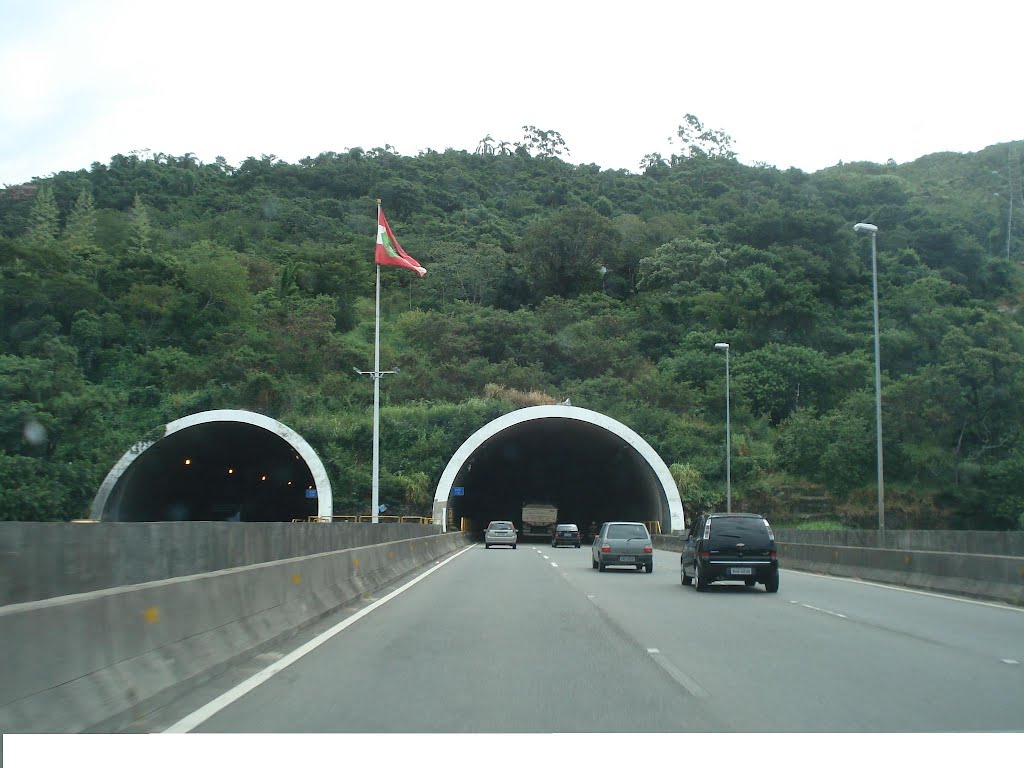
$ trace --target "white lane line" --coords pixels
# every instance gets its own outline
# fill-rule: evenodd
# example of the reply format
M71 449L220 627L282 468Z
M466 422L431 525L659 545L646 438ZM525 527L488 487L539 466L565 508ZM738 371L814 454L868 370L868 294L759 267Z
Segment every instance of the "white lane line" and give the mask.
M332 627L285 656L166 729L164 733L188 733L275 675L332 638L362 618L404 592L459 556L476 547L466 547L402 586Z
M790 604L799 605L808 609L824 613L841 618L845 619L849 618L847 616L840 613L835 612L820 608L807 604L800 603L797 601L790 601L789 600Z
M790 573L810 576L818 578L842 581L862 585L903 592L988 607L1020 612L1024 612L1024 608L980 600L949 595L936 592L931 592L854 578L835 576L791 569L783 569Z
M661 667L674 680L688 691L693 696L699 698L708 698L708 693L697 682L684 673L669 660L663 656L657 648L648 648L647 652L650 658Z
M545 555L543 555L543 556L545 560L549 560L550 559L549 556Z
M1018 665L1020 662L1016 660L1012 659L1001 659L1002 663L1010 665Z
M553 563L550 563L552 567L558 568L559 567L557 563L551 562Z

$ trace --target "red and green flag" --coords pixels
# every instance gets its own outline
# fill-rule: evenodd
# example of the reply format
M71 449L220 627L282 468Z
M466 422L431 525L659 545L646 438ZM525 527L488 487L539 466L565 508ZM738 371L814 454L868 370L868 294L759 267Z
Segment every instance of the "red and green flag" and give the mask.
M421 276L426 275L426 270L415 260L403 250L393 233L382 211L379 207L377 238L375 252L375 263L379 265L387 265L398 266L414 270Z

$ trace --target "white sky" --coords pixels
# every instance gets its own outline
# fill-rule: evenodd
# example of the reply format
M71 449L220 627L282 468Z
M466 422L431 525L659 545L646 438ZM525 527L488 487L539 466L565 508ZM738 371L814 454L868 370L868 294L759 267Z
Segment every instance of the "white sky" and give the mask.
M1014 0L956 2L744 0L488 3L448 0L229 2L221 0L0 0L0 184L15 184L143 149L175 155L191 152L207 163L221 154L234 166L249 156L274 155L290 163L321 152L392 145L401 155L448 148L472 150L485 135L513 143L522 140L524 124L559 132L571 151L567 161L637 171L641 157L651 152L672 153L668 140L687 112L732 135L741 162L816 170L843 161L906 162L936 151L974 152L995 143L1024 139L1024 106L1020 97L1024 3Z

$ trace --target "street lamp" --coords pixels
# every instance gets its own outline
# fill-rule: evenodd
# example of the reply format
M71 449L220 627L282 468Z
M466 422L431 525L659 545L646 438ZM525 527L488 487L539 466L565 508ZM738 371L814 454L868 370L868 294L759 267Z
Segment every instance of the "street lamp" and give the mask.
M1013 206L1014 202L1014 190L1012 176L1008 180L1008 189L1009 193L1008 200L1007 239L1007 244L1006 249L1008 261L1010 258L1010 251L1012 232ZM1000 178L1004 176L997 171L992 171L992 174ZM998 197L1004 197L997 192L993 194ZM1008 174L1009 172L1009 163L1008 165Z
M868 232L871 236L872 271L873 289L874 353L874 370L876 401L876 442L878 501L878 524L880 540L884 547L885 537L884 498L881 405L878 298L877 275L876 237L878 226L866 223L857 223L854 227L856 233Z
M730 377L729 372L729 355L730 345L724 342L720 342L713 345L716 350L725 350L726 368L726 448L727 488L727 512L731 513L731 438L729 381Z

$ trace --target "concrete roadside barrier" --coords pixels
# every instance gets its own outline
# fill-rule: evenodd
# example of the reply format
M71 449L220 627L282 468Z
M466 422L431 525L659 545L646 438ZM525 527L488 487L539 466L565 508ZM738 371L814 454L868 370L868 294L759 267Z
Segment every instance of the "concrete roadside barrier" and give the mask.
M117 730L244 658L260 652L354 600L471 543L462 533L448 533L365 546L0 607L0 733L53 733L106 732Z
M839 576L853 577L908 587L1005 602L1016 605L1024 605L1024 557L977 554L820 545L781 542L777 545L781 567Z
M779 562L782 568L856 578L983 599L1001 601L1016 605L1024 605L1024 556L929 551L861 546L798 543L781 540L777 542ZM653 536L656 548L673 552L682 552L683 536Z

